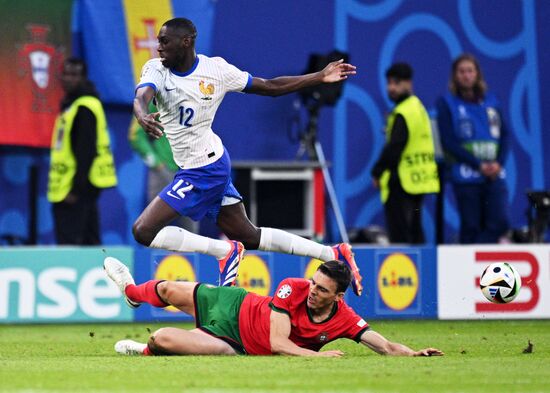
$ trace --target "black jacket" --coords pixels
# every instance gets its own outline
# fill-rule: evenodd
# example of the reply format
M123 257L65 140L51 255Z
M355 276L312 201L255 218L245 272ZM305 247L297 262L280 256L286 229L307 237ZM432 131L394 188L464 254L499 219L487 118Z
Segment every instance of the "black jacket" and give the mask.
M78 110L73 122L71 134L71 146L77 163L77 167L72 188L70 192L81 198L97 199L101 190L91 184L88 175L93 161L97 155L97 150L96 146L97 138L97 121L95 116L92 111L87 108L81 106ZM90 95L98 98L97 90L91 81L88 81L76 91L65 96L61 102L61 111L65 110L77 99L83 96Z

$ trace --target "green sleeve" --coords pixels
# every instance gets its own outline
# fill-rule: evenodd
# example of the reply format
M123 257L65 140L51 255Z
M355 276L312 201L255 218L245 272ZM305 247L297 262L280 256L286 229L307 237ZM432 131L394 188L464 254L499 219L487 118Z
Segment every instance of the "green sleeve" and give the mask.
M128 137L133 150L138 153L148 167L155 167L159 165L159 159L147 134L143 128L139 124L136 119L132 119Z
M151 168L157 167L162 161L158 155L148 135L145 131L139 124L135 118L133 118L129 129L128 138L132 149L140 155L146 165ZM149 107L149 112L156 112L156 107L151 103Z

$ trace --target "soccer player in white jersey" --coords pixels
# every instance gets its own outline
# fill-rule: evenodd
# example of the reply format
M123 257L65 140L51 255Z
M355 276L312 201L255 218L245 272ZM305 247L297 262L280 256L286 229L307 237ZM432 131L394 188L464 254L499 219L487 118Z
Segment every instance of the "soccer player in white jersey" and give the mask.
M340 61L332 62L319 72L298 76L286 76L269 79L258 78L240 70L219 57L208 57L195 52L196 27L189 19L175 18L164 23L158 35L158 51L160 58L150 60L144 65L140 82L136 88L134 103L134 114L140 125L153 137L158 138L165 133L170 143L175 161L180 168L173 180L146 208L133 225L133 233L136 240L145 246L182 252L197 252L215 256L219 261L221 287L234 285L239 264L245 249L257 249L311 257L326 261L337 259L347 263L353 273L352 288L357 296L362 292L361 278L349 244L344 243L329 247L278 229L254 226L248 219L240 195L231 182L229 156L220 139L211 128L217 109L227 92L240 92L271 96L287 94L317 84L339 82L356 73L354 66ZM179 215L187 216L197 221L207 216L215 220L218 226L230 241L207 238L168 224ZM148 106L153 97L157 103L158 113L148 113Z

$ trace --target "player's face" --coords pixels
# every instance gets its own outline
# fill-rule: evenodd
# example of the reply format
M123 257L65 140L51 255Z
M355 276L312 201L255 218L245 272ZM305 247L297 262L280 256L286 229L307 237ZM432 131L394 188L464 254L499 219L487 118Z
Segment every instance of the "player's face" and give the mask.
M339 300L343 297L343 293L337 291L337 282L319 271L316 271L311 280L309 292L307 300L307 306L312 310L321 310L333 306L334 302Z
M64 65L63 70L61 76L61 81L62 87L66 93L71 93L75 91L83 82L85 78L83 74L82 65L68 63Z
M158 52L162 63L165 67L172 68L176 66L179 55L178 56L179 48L180 38L175 35L173 31L164 26L160 30L157 38L158 40Z
M189 38L186 36L182 36L172 29L163 26L160 31L157 38L158 40L158 46L157 50L162 63L166 68L174 68L184 63L187 51L186 50L189 46Z
M399 80L395 78L388 78L387 83L387 92L390 99L395 102L406 93L410 93L412 89L412 82L409 80Z
M475 65L472 61L468 60L462 60L457 66L455 73L455 80L458 85L460 89L469 90L473 88L476 82L478 77L478 73Z

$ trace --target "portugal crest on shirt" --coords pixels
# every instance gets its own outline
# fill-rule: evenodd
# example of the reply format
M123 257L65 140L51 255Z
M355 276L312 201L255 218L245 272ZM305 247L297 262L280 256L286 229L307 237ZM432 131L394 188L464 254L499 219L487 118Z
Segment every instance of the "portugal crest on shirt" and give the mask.
M323 332L318 336L318 340L320 343L324 343L328 342L329 338L328 332Z
M283 299L287 298L292 293L292 289L290 285L286 284L281 287L280 288L277 293L277 297Z

